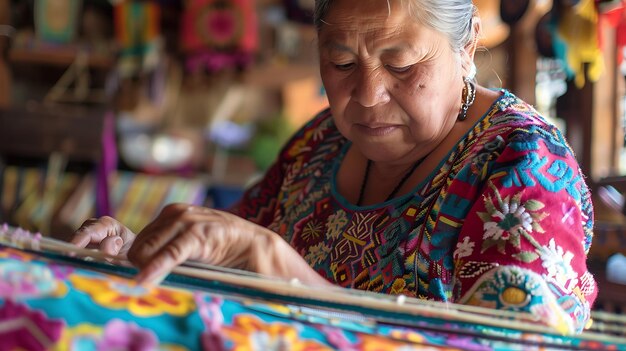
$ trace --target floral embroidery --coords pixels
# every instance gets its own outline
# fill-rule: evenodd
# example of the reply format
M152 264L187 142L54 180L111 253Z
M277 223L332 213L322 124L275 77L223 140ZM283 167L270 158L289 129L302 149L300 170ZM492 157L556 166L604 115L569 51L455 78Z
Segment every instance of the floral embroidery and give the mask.
M505 244L509 243L517 248L521 248L520 236L522 236L532 244L536 249L541 247L530 234L531 232L544 233L545 231L539 223L549 215L545 212L537 212L545 207L544 203L532 199L525 202L521 201L523 191L518 192L513 197L507 196L503 199L498 190L490 180L488 184L493 191L495 198L495 202L491 195L484 196L484 202L487 212L477 212L478 215L484 223L483 227L484 231L481 253L496 245L498 252L505 253ZM537 259L538 255L533 252L522 252L514 255L519 261L528 262L532 262Z
M327 246L324 242L320 242L320 243L309 248L309 252L304 258L310 265L314 265L319 263L325 260L330 252L331 252L331 248Z
M198 313L205 326L205 329L202 334L201 338L203 349L215 351L222 351L226 349L223 332L221 332L224 322L224 316L221 308L222 306L222 300L219 298L212 298L211 296L201 293L194 293L194 299L196 303Z
M15 303L10 300L5 300L3 305L0 308L0 338L3 350L32 350L37 351L50 349L53 344L59 340L64 326L64 322L60 320L49 319L43 312L36 310L32 310L26 305Z
M139 327L138 325L132 322L128 323L118 319L114 319L105 325L102 338L98 344L98 350L140 350L142 351L155 350L158 345L158 339L152 330Z
M35 296L39 297L52 295L57 296L63 296L67 291L67 287L63 284L56 281L53 272L47 267L42 264L28 262L10 261L0 262L0 297L5 298L22 299Z
M97 303L105 307L113 309L126 309L134 315L146 317L160 315L165 313L180 316L185 315L193 311L195 307L192 294L186 291L170 289L171 288L146 288L134 284L129 280L112 276L104 277L106 278L81 276L73 274L69 278L70 282L74 285L76 289L87 293Z
M339 210L328 217L327 224L327 228L329 237L335 239L339 238L342 233L344 228L348 222L348 219L345 211Z
M68 328L64 330L60 341L53 350L56 351L90 350L97 350L97 343L102 333L103 328L90 324L86 323L84 324L80 324L74 327Z
M456 249L453 254L453 257L457 259L467 257L473 254L473 251L475 244L474 242L470 242L470 238L471 237L467 236L463 238L463 241L458 242L456 246Z
M542 247L537 250L542 260L542 266L547 270L546 278L553 281L563 290L569 292L578 284L578 275L570 265L574 255L570 252L565 250L556 244L554 239L550 239L548 247Z
M103 327L85 323L63 330L62 338L52 351L97 350L139 350L154 351L184 351L187 349L180 346L168 344L160 344L158 339L155 333L149 329L143 328L132 322L127 322L117 319L113 319Z
M223 331L225 337L228 338L232 345L231 350L234 351L262 350L267 351L278 351L282 350L303 351L331 350L330 348L313 340L309 340L301 338L296 325L290 325L282 323L265 323L256 316L243 314L236 316L231 326L224 326Z

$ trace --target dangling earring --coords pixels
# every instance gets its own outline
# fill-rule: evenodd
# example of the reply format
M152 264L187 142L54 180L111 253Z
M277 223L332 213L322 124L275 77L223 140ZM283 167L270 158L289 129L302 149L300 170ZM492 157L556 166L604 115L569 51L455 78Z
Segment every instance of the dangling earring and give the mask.
M468 77L464 77L464 86L462 92L462 103L458 118L459 121L464 121L467 117L467 113L469 108L474 102L476 94L476 88L474 82Z

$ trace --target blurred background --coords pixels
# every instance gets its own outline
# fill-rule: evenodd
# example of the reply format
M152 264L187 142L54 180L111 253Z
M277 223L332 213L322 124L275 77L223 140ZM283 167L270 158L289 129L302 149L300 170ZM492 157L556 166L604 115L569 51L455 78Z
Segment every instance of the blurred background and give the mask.
M113 215L134 230L142 229L168 202L187 202L219 208L228 207L268 168L291 133L328 104L317 70L316 35L311 16L314 0L0 0L0 221L64 240L88 217ZM530 103L564 131L593 190L597 221L590 263L604 287L597 307L620 312L626 308L626 244L626 222L624 200L626 172L626 0L474 0L482 16L483 32L476 60L479 83L492 88L506 88ZM608 262L615 268L607 273Z

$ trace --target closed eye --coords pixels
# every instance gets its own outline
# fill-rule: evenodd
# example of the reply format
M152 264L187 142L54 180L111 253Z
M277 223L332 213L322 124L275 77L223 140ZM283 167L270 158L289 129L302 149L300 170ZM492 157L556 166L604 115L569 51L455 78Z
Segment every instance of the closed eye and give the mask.
M335 64L335 66L338 70L345 71L349 70L354 67L354 63L348 63L344 64Z
M399 67L388 65L384 66L390 71L391 71L395 73L405 73L409 71L413 66L414 65L403 66Z

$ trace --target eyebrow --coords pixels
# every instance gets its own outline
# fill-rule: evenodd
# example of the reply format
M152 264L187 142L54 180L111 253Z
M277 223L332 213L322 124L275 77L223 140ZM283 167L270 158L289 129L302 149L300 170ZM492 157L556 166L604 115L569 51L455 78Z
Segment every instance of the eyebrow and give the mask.
M346 45L339 43L335 41L326 41L321 44L322 49L323 48L333 50L342 51L353 52L352 48L351 48Z

